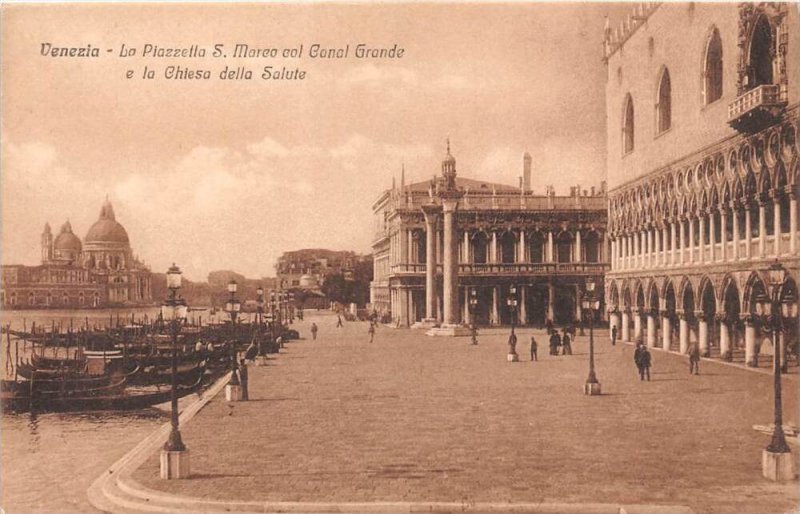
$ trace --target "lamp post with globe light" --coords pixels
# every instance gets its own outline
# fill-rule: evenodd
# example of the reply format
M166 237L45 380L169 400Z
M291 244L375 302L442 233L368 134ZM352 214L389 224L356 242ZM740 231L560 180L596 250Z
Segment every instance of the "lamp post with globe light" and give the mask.
M177 297L177 293L181 286L182 273L174 263L167 271L167 286L170 292L169 298L162 304L161 311L162 320L170 323L172 359L171 380L171 429L169 437L162 450L161 457L161 478L176 479L189 477L189 452L183 442L179 429L177 384L178 338L181 327L187 316L188 308L184 300Z
M595 293L596 284L593 277L589 277L586 281L586 291L582 299L583 317L588 317L589 325L589 374L585 384L584 391L586 395L599 395L601 392L601 387L595 372L594 349L593 327L596 314L599 312L600 302Z
M476 319L475 319L477 312L478 304L477 291L474 287L471 291L469 301L469 309L471 317L470 320L470 324L471 344L476 345L478 344L477 336Z
M506 302L511 315L511 332L509 340L509 346L508 361L513 362L518 362L519 358L516 349L516 336L515 332L516 318L516 314L518 305L517 294L517 290L515 285L511 285L509 289L509 294Z
M228 312L231 318L231 331L230 350L231 372L231 377L226 388L226 401L237 401L241 400L241 385L238 376L238 365L236 359L237 325L237 318L242 306L236 296L238 285L236 281L232 279L228 284L227 288L230 295L229 299L226 303L226 312Z
M762 330L772 336L774 359L773 367L774 383L774 425L771 443L762 451L762 473L765 478L777 481L794 480L794 462L783 431L781 369L781 347L780 340L785 320L797 318L798 313L797 300L792 290L786 287L786 270L777 260L768 270L769 291L763 292L756 297L755 302L756 315L762 323Z

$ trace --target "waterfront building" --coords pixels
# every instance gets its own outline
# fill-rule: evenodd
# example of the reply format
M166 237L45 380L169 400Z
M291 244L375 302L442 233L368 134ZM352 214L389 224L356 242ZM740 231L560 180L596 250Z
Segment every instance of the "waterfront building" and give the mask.
M49 223L45 224L41 239L41 264L36 266L6 265L2 266L2 288L0 292L0 304L5 308L93 308L129 305L148 305L152 303L151 280L151 270L133 254L127 232L116 219L111 203L107 199L102 207L98 220L90 227L83 241L75 234L69 221L64 222L55 238Z
M482 325L511 324L512 311L507 302L512 285L516 287L518 307L514 312L517 325L542 324L549 319L560 325L576 322L580 317L579 301L588 275L601 282L610 256L606 244L606 203L605 184L589 190L572 187L570 196L557 196L551 186L544 194L535 194L531 189L532 157L525 153L520 187L456 176L456 162L448 146L441 174L430 181L405 184L404 171L399 186L384 191L372 205L375 235L373 242L374 276L370 291L372 307L381 314L390 314L396 326L458 325L473 322ZM470 298L477 298L474 313L470 311Z
M323 293L323 286L328 278L337 275L341 275L344 281L351 282L362 280L359 273L364 271L363 262L369 264L370 256L360 255L352 251L339 251L324 249L303 249L285 252L280 256L276 265L277 281L281 288L300 292L304 300L303 305L308 308L328 308L330 299Z
M639 4L616 31L606 27L604 46L608 74L606 88L611 269L605 283L611 322L619 326L622 340L644 341L647 345L684 353L691 342L697 343L704 355L756 364L759 352L772 353L772 346L760 331L755 318L755 298L768 287L767 268L777 260L788 270L789 280L782 294L797 294L798 262L797 187L798 175L798 101L800 97L800 23L795 5L779 3L691 3ZM790 332L782 341L797 339L797 323L789 323Z

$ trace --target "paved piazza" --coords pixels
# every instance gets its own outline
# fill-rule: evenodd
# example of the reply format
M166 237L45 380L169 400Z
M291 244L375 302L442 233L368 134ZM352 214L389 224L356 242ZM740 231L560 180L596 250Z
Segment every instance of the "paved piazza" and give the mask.
M282 501L444 501L603 503L685 505L699 512L774 512L791 510L799 504L796 483L778 485L761 478L761 452L770 437L751 428L772 421L772 378L768 375L703 361L700 376L689 376L685 358L654 351L652 383L637 380L630 345L611 346L604 331L598 339L597 370L605 395L587 398L581 391L587 372L588 335L577 339L572 357L549 357L543 332L538 331L540 362L529 363L527 340L531 329L519 330L521 363L506 362L507 329L483 330L478 346L469 346L467 338L429 338L419 331L378 328L375 343L369 344L366 323L351 322L336 330L334 315L310 315L298 327L306 337L311 319L320 325L319 340L293 342L265 368L250 367L250 403L227 404L221 394L183 429L184 439L191 451L193 479L167 482L158 479L158 456L153 456L133 477L150 488L191 496L222 499ZM786 419L797 423L797 378L784 380Z

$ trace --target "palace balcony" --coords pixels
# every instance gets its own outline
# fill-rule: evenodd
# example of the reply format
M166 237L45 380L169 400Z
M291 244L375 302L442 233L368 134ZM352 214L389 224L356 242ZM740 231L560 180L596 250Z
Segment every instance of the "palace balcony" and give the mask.
M780 86L776 84L769 84L756 87L741 95L728 106L728 122L730 126L739 132L749 134L757 132L769 125L775 123L782 113L787 102L781 99Z
M524 275L539 275L543 276L554 275L564 275L603 274L609 270L609 263L593 263L581 262L559 263L548 262L544 263L459 263L459 276L501 276L510 277ZM427 266L423 263L401 263L391 266L391 274L397 276L424 276ZM437 265L437 273L441 273L442 269L441 265Z

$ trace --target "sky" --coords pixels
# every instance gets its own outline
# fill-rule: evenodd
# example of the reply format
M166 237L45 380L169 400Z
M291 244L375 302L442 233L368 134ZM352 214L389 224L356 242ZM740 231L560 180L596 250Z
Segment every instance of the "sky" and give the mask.
M598 186L605 175L605 76L601 46L605 14L617 17L633 8L627 4L507 4L135 5L6 5L2 11L0 106L0 186L2 190L2 264L37 264L40 260L40 235L45 221L57 232L67 218L80 238L86 234L107 195L119 220L127 229L134 252L156 272L176 262L190 280L204 280L210 270L231 269L250 277L273 276L275 262L282 252L315 246L369 253L373 237L371 205L405 166L406 182L426 181L439 172L448 137L460 176L517 185L525 150L533 156L533 191L542 192L549 183L565 194L571 185ZM164 48L199 46L206 50L206 57L157 58L141 55L146 43ZM42 56L42 43L58 47L100 48L99 58ZM357 59L353 54L359 42L374 48L403 48L402 59ZM233 59L234 44L280 49L278 58ZM168 80L164 76L166 66L210 70L212 80ZM306 71L303 81L261 80L265 65ZM308 55L312 43L327 48L351 47L347 59L312 59ZM252 70L253 80L219 80L223 67ZM282 49L304 45L303 59L280 58ZM214 44L222 44L227 58L212 58ZM121 45L138 50L135 56L119 57ZM141 79L145 66L156 73L155 79Z

